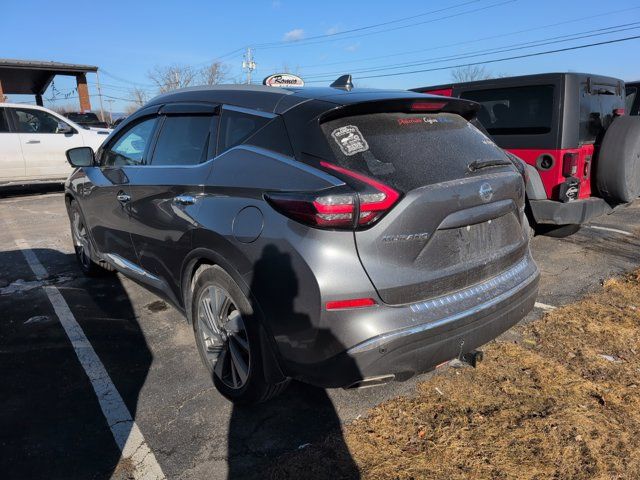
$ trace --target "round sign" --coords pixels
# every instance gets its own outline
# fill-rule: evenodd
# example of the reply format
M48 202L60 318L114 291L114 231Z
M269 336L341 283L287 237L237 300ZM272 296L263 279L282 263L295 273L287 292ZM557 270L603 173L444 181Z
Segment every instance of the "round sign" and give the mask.
M281 73L279 74L274 74L267 77L263 80L263 84L268 86L275 87L300 87L304 86L304 81L299 77L295 75L286 73Z

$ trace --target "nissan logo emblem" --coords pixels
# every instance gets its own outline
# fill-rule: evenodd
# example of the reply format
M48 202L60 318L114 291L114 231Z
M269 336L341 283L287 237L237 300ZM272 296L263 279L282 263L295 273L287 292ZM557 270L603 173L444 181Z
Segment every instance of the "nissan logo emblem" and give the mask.
M486 202L490 201L493 196L493 190L490 184L488 183L483 183L480 187L479 191L479 195L481 199L485 202Z

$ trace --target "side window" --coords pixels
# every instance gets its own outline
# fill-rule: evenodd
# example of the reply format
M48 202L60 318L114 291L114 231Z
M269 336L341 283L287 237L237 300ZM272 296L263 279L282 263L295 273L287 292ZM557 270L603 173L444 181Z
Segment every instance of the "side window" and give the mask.
M282 117L278 116L246 140L245 143L277 152L287 156L293 156L293 150Z
M212 118L211 114L210 115L170 116L165 118L156 144L151 162L152 165L193 165L206 161L211 132Z
M493 88L482 90L462 92L461 98L475 101L481 104L481 108L478 114L478 119L491 135L528 135L549 133L552 129L553 115L554 87L550 85L533 85L529 86L501 88Z
M219 135L218 140L218 155L229 149L237 145L241 144L271 120L269 118L253 115L232 110L223 110L221 118Z
M138 165L142 164L144 159L144 155L152 139L157 119L153 117L137 123L123 132L108 146L104 150L102 161L102 166L115 166Z
M9 132L8 120L7 119L6 113L4 108L0 108L0 133L5 133Z
M28 109L14 109L17 120L17 128L19 133L35 133L40 134L45 133L47 134L58 133L58 123L64 123L63 121L45 111Z

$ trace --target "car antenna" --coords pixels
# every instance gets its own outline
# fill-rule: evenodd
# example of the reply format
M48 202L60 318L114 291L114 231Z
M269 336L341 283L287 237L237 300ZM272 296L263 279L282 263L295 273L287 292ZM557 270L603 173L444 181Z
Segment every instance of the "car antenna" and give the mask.
M330 86L331 88L342 89L348 91L352 90L354 87L352 80L352 76L349 74L345 74L336 79Z

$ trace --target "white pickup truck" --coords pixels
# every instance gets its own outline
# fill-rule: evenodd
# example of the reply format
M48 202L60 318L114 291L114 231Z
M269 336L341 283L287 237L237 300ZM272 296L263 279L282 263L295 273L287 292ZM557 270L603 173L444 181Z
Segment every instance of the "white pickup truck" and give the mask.
M72 170L66 159L65 153L68 149L81 146L90 146L95 152L108 136L110 130L88 130L60 115L43 107L8 103L0 103L0 187L15 184L23 184L64 181Z

